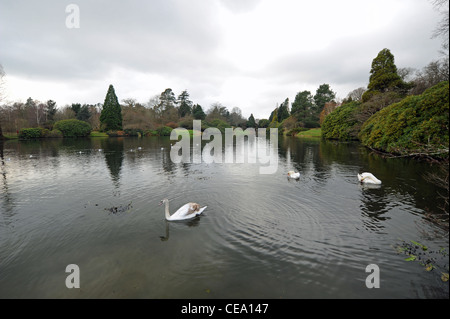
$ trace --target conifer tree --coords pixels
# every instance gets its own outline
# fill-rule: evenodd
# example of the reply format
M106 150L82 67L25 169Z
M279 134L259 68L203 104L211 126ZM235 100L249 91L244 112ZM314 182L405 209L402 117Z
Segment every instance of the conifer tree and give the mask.
M104 131L113 130L122 130L122 114L121 107L118 101L113 85L110 85L104 102L102 111L100 117L101 126Z
M411 87L411 85L403 81L399 74L398 74L393 55L389 49L383 49L372 62L368 90L362 95L363 102L366 102L371 99L374 95L391 91L397 92L403 97Z

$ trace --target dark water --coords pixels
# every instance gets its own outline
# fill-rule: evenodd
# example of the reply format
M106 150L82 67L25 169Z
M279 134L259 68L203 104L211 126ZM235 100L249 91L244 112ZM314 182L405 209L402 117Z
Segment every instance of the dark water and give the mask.
M441 272L448 272L448 257L434 253L436 268L428 273L419 262L408 262L394 248L404 242L417 241L435 251L444 247L448 253L448 233L428 221L426 214L440 212L439 190L422 177L435 168L425 163L399 159L384 159L355 144L336 143L292 138L280 139L278 149L273 156L278 159L278 171L270 175L259 175L259 164L173 163L170 157L170 139L157 137L66 140L60 139L30 142L11 141L2 145L0 209L0 298L449 298L449 285L441 281ZM169 198L172 212L187 202L197 202L208 207L203 216L188 222L166 223L159 201L165 197ZM80 289L68 289L65 284L68 264L77 264L80 270ZM370 171L384 182L381 187L363 187L357 182L356 173ZM366 288L366 267L374 263L380 268L380 288ZM299 181L289 181L285 175L291 168L302 173Z

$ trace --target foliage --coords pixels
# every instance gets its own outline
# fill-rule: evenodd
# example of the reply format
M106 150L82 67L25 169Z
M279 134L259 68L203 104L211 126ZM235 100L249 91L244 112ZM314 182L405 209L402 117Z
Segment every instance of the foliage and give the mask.
M289 105L289 100L287 97L286 99L279 107L277 111L278 122L281 122L286 119L290 116Z
M314 120L315 111L314 100L312 95L310 91L301 91L303 92L298 92L292 105L292 109L291 111L294 116L301 122L305 122L309 120Z
M326 117L322 125L322 136L327 139L332 139L353 140L357 139L358 132L356 126L358 123L356 116L357 113L361 104L362 103L354 101L343 105L337 108L331 113Z
M424 271L437 273L440 277L443 282L447 282L449 278L448 259L448 253L444 247L437 249L431 249L427 246L413 240L409 241L402 241L402 243L394 247L398 254L403 254L407 256L404 260L408 262L416 262L426 270Z
M198 104L197 104L193 106L192 113L194 117L194 119L199 120L204 120L206 118L206 114L204 112L202 107Z
M43 137L43 132L42 128L23 128L25 129L21 129L19 133L19 138L22 139L34 139Z
M376 58L372 62L372 66L371 68L368 89L362 96L363 103L369 101L374 95L389 91L393 91L397 92L403 96L405 96L407 92L411 87L411 85L404 82L397 72L397 68L394 61L394 57L389 49L384 49L379 52Z
M320 87L316 90L316 94L314 95L315 113L317 114L321 112L324 107L326 103L333 101L336 97L336 93L332 91L329 85L330 84L323 84L319 86Z
M214 120L207 122L207 124L208 126L218 128L221 132L223 135L225 132L225 128L230 128L231 126L226 122L222 120L218 119L214 119Z
M178 96L179 114L179 115L181 118L191 114L192 110L192 101L189 100L189 95L187 91L185 90Z
M45 130L43 133L43 137L50 138L61 138L63 137L63 133L59 130L58 129L57 129L50 130Z
M122 130L122 112L121 107L118 101L118 99L115 93L114 86L110 85L107 93L105 99L103 106L103 109L101 113L100 120L103 130L107 131L112 130Z
M269 126L270 122L269 120L265 119L260 119L258 123L258 127L263 128L267 128Z
M162 126L157 129L156 130L157 135L162 136L170 136L171 133L173 129L171 127L163 126Z
M374 114L363 126L361 131L359 137L363 144L369 147L391 153L403 155L406 154L420 154L435 155L439 157L448 157L449 133L449 82L443 82L425 91L422 95L416 96L410 96L397 103L391 105Z
M247 127L255 128L257 125L254 117L253 114L251 114L247 122Z
M54 124L54 129L60 130L64 137L81 137L88 136L90 133L92 129L89 123L82 121L74 119L71 119L67 120L63 120L59 121Z

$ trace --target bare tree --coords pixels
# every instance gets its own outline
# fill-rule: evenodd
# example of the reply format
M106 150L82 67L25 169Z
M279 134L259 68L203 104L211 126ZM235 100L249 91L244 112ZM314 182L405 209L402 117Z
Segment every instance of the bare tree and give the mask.
M443 51L440 52L447 57L449 54L448 50L449 48L449 0L431 0L432 3L435 8L442 16L442 17L434 31L432 38L441 38L443 42L442 43L442 47Z
M352 91L348 94L347 99L351 98L351 100L356 101L360 101L362 100L362 96L366 90L363 86Z
M0 102L3 100L4 96L4 79L5 73L2 65L0 63ZM4 139L1 123L1 118L0 121L0 140Z

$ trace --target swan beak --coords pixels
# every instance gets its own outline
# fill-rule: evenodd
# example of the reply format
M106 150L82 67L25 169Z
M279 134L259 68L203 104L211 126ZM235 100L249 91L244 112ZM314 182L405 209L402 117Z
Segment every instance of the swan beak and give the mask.
M163 204L163 201L159 201L161 202L157 205L160 206Z

